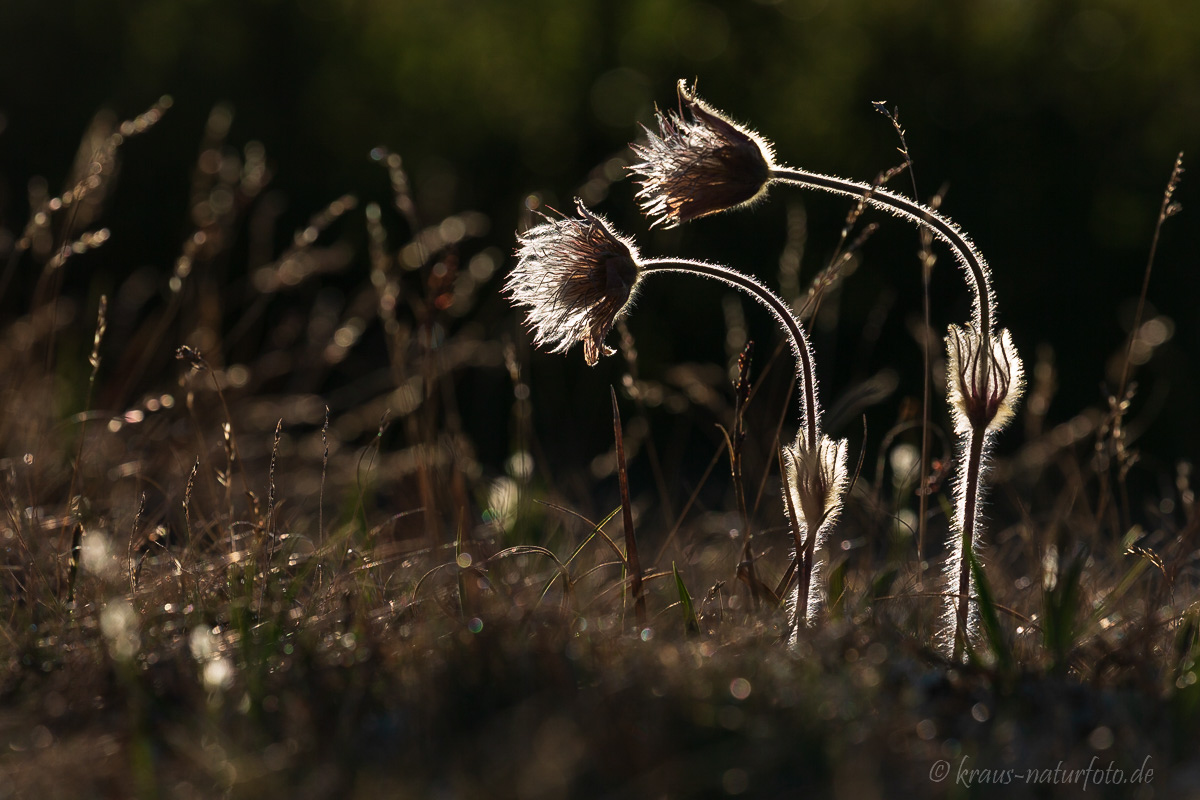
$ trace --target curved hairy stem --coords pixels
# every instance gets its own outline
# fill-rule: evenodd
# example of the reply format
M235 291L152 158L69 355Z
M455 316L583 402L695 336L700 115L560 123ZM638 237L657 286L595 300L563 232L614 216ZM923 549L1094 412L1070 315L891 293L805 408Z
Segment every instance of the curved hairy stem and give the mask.
M824 191L861 200L874 207L896 215L930 231L952 249L958 261L968 273L969 281L976 295L974 313L976 326L983 338L983 351L990 353L990 337L993 324L993 304L986 261L960 228L953 222L927 206L904 196L867 183L834 177L797 168L775 167L770 174L773 181Z
M811 450L815 451L820 431L820 414L816 391L816 382L813 358L806 334L788 304L777 295L754 278L728 267L699 261L664 259L642 261L641 275L672 272L690 273L718 280L748 294L769 310L789 334L793 352L797 359L798 367L797 373L802 392L801 404L805 437Z

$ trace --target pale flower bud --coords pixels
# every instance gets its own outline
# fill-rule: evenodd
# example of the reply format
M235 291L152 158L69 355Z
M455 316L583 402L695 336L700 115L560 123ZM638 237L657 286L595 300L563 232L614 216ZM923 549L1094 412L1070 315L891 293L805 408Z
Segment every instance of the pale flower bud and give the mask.
M948 399L953 412L956 431L963 434L978 430L999 431L1013 416L1024 389L1023 366L1006 328L999 331L990 338L990 357L985 359L980 335L970 324L965 327L950 325L947 337Z
M806 549L812 556L808 577L797 582L795 593L788 601L789 613L792 617L792 638L794 642L801 623L813 624L824 602L825 588L821 581L821 575L825 567L823 552L829 535L841 510L843 495L849 483L847 465L848 440L835 441L825 436L820 436L815 449L810 449L802 431L793 444L784 448L785 489L790 495L790 506L799 510L801 532L804 536Z
M835 441L826 436L820 436L815 451L808 448L801 433L792 445L784 448L784 462L787 490L791 493L793 505L802 513L804 527L810 531L821 527L824 522L840 508L842 495L848 482L847 463L847 439Z

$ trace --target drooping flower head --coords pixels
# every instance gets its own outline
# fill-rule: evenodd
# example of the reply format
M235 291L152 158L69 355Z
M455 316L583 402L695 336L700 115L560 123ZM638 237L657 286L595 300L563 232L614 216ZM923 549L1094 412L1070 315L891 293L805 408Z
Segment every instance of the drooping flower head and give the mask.
M757 134L735 123L700 99L682 79L678 84L679 111L657 113L658 135L646 128L647 142L630 146L640 161L629 168L641 188L636 197L644 213L653 219L653 225L673 227L683 222L748 204L765 194L773 166L772 146Z
M1023 366L1006 328L996 333L990 339L990 356L985 360L981 336L969 323L965 328L950 324L947 338L948 399L952 409L957 431L963 435L976 430L999 431L1013 416L1024 389Z
M527 323L534 335L534 345L549 347L551 352L564 352L579 340L583 343L586 363L594 366L601 356L616 352L604 344L604 339L633 299L640 274L639 256L633 244L617 234L603 217L593 213L577 200L575 217L550 218L518 236L517 261L504 286L515 305L527 308Z

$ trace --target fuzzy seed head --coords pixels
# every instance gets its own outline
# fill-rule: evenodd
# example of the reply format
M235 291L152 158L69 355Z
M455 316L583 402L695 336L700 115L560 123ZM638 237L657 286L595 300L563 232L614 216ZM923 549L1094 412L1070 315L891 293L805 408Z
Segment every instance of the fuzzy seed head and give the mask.
M951 324L947 337L948 398L954 415L956 431L962 434L980 430L998 431L1013 417L1024 389L1023 365L1012 342L1010 333L1006 328L997 332L990 338L990 356L985 359L980 335L972 325L961 327Z
M518 236L517 263L508 277L505 288L513 304L527 309L527 324L534 336L535 345L549 348L550 352L564 352L578 341L583 343L586 363L594 366L602 355L610 355L615 351L604 344L604 339L633 299L640 274L640 263L635 245L616 234L605 219L593 213L577 200L575 217L550 218Z
M757 134L735 123L700 99L684 80L678 83L679 111L656 114L659 131L657 135L646 127L647 143L632 145L633 152L641 161L629 168L641 188L636 197L644 213L653 219L653 224L669 228L694 219L751 203L765 194L773 167L773 153L770 144Z

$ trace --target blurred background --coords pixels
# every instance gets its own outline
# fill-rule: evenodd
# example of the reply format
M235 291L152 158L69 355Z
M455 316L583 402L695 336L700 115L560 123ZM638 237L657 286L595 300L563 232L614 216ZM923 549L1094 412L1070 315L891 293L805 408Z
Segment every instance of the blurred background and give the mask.
M1028 363L1053 364L1055 389L1039 427L1063 423L1113 390L1166 181L1178 151L1200 154L1200 5L1186 0L741 0L528 0L518 3L459 0L117 0L113 2L8 0L0 8L0 255L10 250L30 216L30 198L65 189L79 144L98 111L130 119L167 94L173 104L154 129L125 143L100 224L112 231L106 245L68 261L62 293L79 301L73 322L85 360L99 291L117 292L108 347L118 354L134 348L138 322L170 299L169 279L198 222L195 189L207 147L236 154L241 165L260 163L270 176L229 229L231 259L205 273L234 296L256 290L256 246L277 255L328 204L349 193L359 202L320 232L320 244L341 253L319 277L275 294L251 316L235 302L219 315L216 363L249 363L282 344L281 321L348 306L371 269L364 207L378 202L394 250L418 229L436 225L454 246L440 269L471 277L467 301L446 300L424 330L435 340L478 343L456 373L455 414L486 473L512 472L520 437L533 435L538 470L553 470L586 508L589 481L612 477L602 457L613 446L608 386L621 386L631 366L619 356L588 370L578 348L564 356L531 353L517 316L499 293L518 227L529 224L531 207L565 208L580 194L651 254L708 258L754 273L796 296L834 253L849 203L780 189L758 208L651 234L621 170L656 105L671 107L678 78L697 78L703 97L766 135L786 164L866 180L901 162L897 134L872 102L900 110L922 200L945 188L943 210L969 232L993 266L1000 318ZM919 241L913 228L870 214L882 228L863 245L850 275L823 303L815 340L825 406L844 409L834 432L861 441L865 413L869 464L885 431L913 415L921 394ZM746 337L757 341L756 376L779 341L762 313L716 286L661 279L648 284L629 323L638 377L659 390L642 408L667 470L701 471L728 421L728 367ZM1176 196L1185 210L1165 225L1149 293L1155 335L1143 355L1130 429L1152 484L1200 449L1196 355L1200 352L1200 237L1190 173ZM348 340L337 363L303 385L340 411L383 391L369 377L389 370L385 343L369 324ZM932 292L934 330L966 318L969 301L959 269L941 249ZM175 383L164 360L96 402L117 412L137 394ZM39 273L18 263L0 300L6 323L25 313ZM410 215L395 207L386 153L399 155L415 203ZM255 375L260 391L296 390L302 363ZM760 408L764 432L775 428L786 386L777 385ZM514 413L514 364L530 393L528 418ZM172 346L192 340L195 330L164 328ZM999 445L1011 452L1023 438L1018 424ZM909 194L913 182L903 173L890 186ZM365 421L345 439L370 439Z

